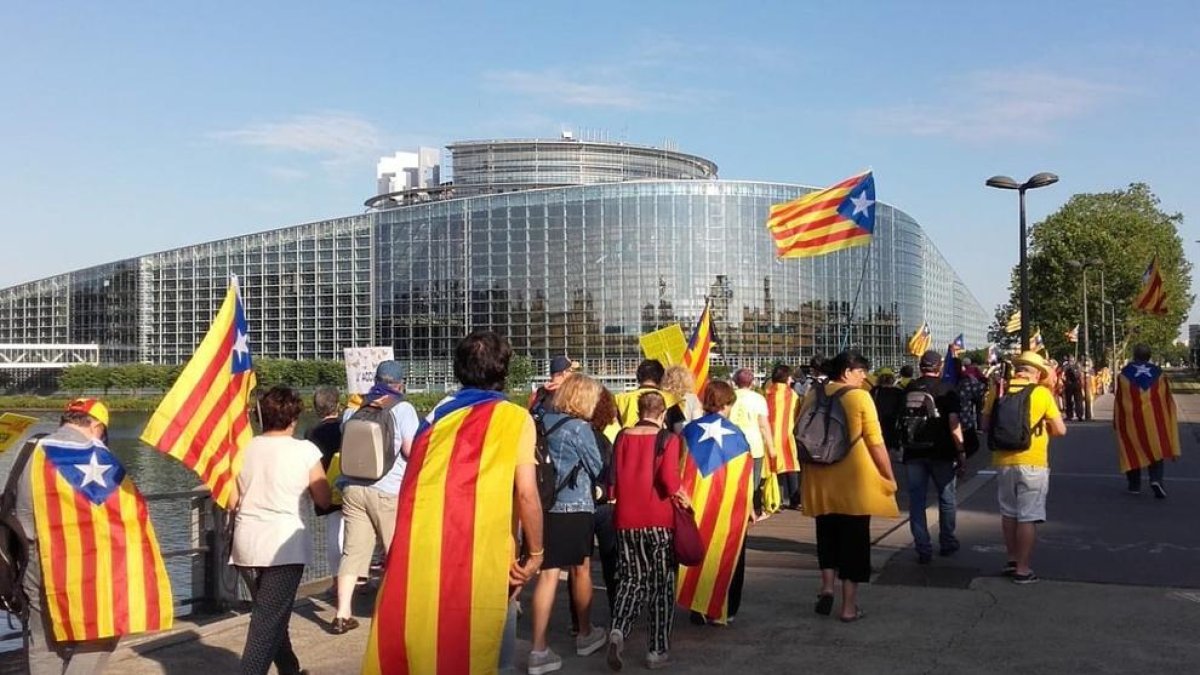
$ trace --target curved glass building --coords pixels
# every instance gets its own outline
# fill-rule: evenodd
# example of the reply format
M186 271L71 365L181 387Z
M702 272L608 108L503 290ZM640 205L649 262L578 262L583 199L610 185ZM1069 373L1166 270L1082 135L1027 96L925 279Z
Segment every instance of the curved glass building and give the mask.
M914 219L893 206L879 203L872 245L811 259L777 260L764 224L771 204L793 199L814 188L788 184L716 180L717 165L694 155L643 146L564 139L475 141L450 144L454 184L373 198L368 213L186 247L65 274L0 291L0 343L72 342L100 344L103 361L174 363L188 358L220 302L230 272L240 275L256 355L287 358L340 358L343 346L391 345L410 368L410 386L435 389L451 385L450 359L455 342L471 329L492 329L509 338L517 352L544 369L551 355L564 353L583 363L585 370L614 382L629 378L641 356L637 336L676 322L689 333L706 301L713 304L718 363L765 370L778 361L797 363L853 345L880 366L904 363L906 339L923 320L929 321L937 346L963 332L969 348L983 347L989 318Z

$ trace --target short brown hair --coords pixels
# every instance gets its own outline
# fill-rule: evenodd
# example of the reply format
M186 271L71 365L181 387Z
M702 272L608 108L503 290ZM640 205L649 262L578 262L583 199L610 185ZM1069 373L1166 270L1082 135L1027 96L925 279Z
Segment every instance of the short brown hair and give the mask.
M736 401L736 394L732 386L728 383L723 381L718 380L716 381L710 381L705 388L702 400L703 407L706 413L712 413L719 412Z
M553 407L565 414L586 420L591 418L601 394L602 386L595 380L580 373L575 373L570 377L566 378L559 387L555 390L552 401Z
M590 419L591 425L594 430L601 432L611 424L615 423L618 419L619 412L616 404L614 395L606 388L602 387L597 403Z
M666 411L666 405L664 397L659 393L654 391L650 391L642 394L639 398L637 404L639 419L649 419L660 415Z
M304 408L304 403L299 394L290 388L282 386L275 386L259 399L258 404L264 432L285 430L298 419Z

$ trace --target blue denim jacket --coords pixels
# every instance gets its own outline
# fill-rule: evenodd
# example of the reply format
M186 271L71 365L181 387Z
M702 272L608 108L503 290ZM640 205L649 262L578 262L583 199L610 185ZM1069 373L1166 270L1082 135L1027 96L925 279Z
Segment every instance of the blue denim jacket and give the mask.
M585 420L572 418L547 437L549 453L556 468L559 483L562 487L550 512L557 513L594 513L594 502L591 476L598 475L602 468L602 457L590 425ZM547 411L543 422L547 431L568 416L558 412ZM581 463L584 468L579 469L573 488L567 480L573 468Z

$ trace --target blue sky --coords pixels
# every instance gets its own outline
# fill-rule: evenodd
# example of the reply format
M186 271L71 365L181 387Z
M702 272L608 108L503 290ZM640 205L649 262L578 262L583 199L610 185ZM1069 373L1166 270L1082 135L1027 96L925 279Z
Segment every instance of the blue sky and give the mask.
M1150 183L1167 210L1185 213L1185 251L1194 261L1200 250L1195 214L1200 213L1200 6L1190 2L816 2L641 2L586 3L207 2L5 3L0 9L5 38L0 45L0 224L6 245L0 287L98 263L217 238L353 213L373 191L375 162L383 154L467 138L557 135L562 128L602 130L611 138L649 144L671 143L718 162L721 177L827 185L868 166L875 169L879 196L916 216L989 312L1007 293L1008 269L1017 260L1016 195L982 187L987 176L1004 172L1020 179L1045 169L1060 174L1060 184L1030 194L1030 217L1035 220L1056 209L1073 193L1110 190L1138 180Z

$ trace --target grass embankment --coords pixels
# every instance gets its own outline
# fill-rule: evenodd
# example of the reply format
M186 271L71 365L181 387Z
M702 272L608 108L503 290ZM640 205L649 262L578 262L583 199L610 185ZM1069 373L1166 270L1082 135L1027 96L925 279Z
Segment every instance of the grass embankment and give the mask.
M1178 394L1200 394L1200 372L1190 371L1180 371L1169 373L1170 380L1173 393Z

